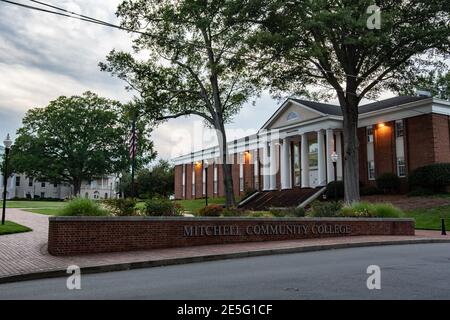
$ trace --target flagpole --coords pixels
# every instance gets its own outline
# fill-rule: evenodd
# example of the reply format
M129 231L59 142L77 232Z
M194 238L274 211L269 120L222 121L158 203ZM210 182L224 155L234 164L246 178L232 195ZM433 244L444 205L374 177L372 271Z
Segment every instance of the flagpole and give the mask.
M131 182L131 196L134 200L135 196L135 177L136 157L137 147L136 126L136 116L134 113L133 117L132 126L132 147L131 145L132 153L132 161Z

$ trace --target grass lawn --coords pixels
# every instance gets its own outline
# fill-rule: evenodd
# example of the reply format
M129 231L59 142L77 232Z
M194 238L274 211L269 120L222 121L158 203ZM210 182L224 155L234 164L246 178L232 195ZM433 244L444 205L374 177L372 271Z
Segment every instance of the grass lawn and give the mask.
M64 207L66 203L65 202L49 201L17 201L9 200L6 202L7 208L59 208ZM0 201L0 205L2 205L4 201Z
M48 215L58 215L61 210L66 204L65 202L47 201L6 201L7 208L16 208L23 209L30 212ZM2 201L0 201L0 205L2 205Z
M438 207L426 209L418 209L405 212L405 217L414 218L416 222L416 229L435 230L441 230L441 218L445 218L446 229L450 231L450 206L442 206Z
M32 231L30 228L23 226L13 222L7 221L5 221L5 225L1 225L0 223L0 235L12 234L17 233L27 232Z

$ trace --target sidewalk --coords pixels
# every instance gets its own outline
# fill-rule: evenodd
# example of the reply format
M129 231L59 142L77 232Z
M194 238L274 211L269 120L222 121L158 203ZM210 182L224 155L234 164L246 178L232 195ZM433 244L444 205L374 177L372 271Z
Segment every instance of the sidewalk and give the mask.
M368 236L341 238L313 239L286 241L247 243L203 246L117 253L111 253L66 257L55 257L48 254L47 249L48 216L31 213L16 209L7 209L7 219L32 228L33 232L0 236L0 283L7 282L66 275L65 271L69 265L76 265L82 268L83 274L99 272L125 270L143 267L149 267L243 257L273 254L289 253L342 248L357 247L375 245L402 244L440 242L450 242L450 236L441 236L439 231L416 231L416 236L412 237L398 236Z

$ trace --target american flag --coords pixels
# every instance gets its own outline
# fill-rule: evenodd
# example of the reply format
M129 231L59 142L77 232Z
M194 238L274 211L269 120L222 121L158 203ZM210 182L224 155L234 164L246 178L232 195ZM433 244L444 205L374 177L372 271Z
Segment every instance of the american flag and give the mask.
M134 159L136 157L137 147L137 134L136 130L132 130L131 132L130 139L130 144L129 151L130 159Z

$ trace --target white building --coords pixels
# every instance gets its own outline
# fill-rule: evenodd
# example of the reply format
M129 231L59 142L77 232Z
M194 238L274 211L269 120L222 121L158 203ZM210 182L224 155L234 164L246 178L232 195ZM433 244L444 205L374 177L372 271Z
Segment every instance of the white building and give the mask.
M39 181L22 174L14 174L12 177L8 178L7 187L7 199L19 198L26 199L44 198L63 199L69 198L73 196L73 187L68 184L55 184L44 181ZM90 182L86 181L82 182L80 194L83 197L91 199L103 199L116 198L119 181L115 174L101 178L94 179ZM0 182L1 193L3 196L3 185L4 181L3 174L0 174L1 181ZM0 156L2 159L4 152L4 147L0 146Z

